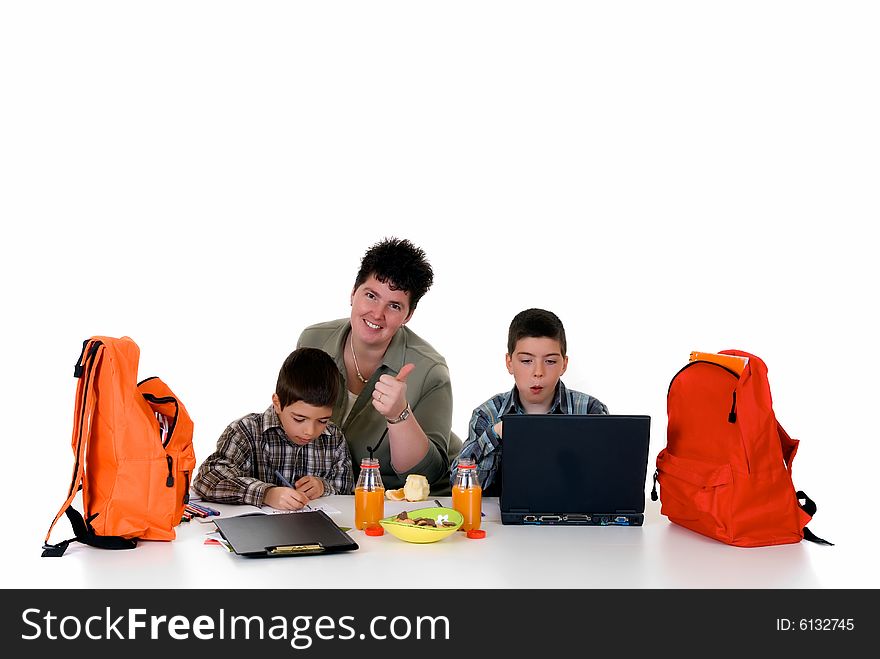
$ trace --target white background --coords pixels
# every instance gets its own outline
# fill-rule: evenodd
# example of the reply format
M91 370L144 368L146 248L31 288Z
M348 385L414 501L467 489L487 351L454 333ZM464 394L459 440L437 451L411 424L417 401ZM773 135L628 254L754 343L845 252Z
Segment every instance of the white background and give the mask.
M454 383L454 430L464 436L472 407L513 384L503 364L507 326L514 313L534 305L554 310L567 326L570 361L567 385L596 395L615 413L646 413L653 417L650 465L665 442L665 389L692 350L744 349L768 364L777 417L800 444L793 480L820 505L811 529L838 544L815 553L821 586L876 587L877 379L877 240L880 121L878 9L870 2L470 2L396 2L50 2L4 3L0 9L0 181L3 368L0 384L6 447L4 583L41 584L36 556L49 522L64 499L72 461L69 446L75 384L71 371L85 337L130 335L141 347L140 377L159 375L177 392L194 419L196 456L203 460L230 419L267 407L279 367L305 325L348 315L350 290L364 249L385 236L407 237L426 250L437 278L409 325L446 356Z

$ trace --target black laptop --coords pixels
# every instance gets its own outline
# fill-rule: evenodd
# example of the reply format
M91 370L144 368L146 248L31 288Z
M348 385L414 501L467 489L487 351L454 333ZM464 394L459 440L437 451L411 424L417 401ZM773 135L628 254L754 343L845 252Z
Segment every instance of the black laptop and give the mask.
M646 415L545 415L507 415L503 416L501 518L503 524L630 526L641 526L644 520L645 492L651 418Z

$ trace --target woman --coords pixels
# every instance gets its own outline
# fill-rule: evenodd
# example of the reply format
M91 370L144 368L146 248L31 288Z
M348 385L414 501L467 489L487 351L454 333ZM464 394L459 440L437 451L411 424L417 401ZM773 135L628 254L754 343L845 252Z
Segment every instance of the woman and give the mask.
M451 432L452 394L449 373L445 360L432 346L406 327L419 301L433 283L433 271L423 251L407 240L388 238L372 246L363 257L352 292L350 318L312 325L302 332L297 345L320 348L333 357L342 374L345 385L334 408L333 419L341 428L349 444L356 479L362 457L378 457L383 483L388 490L402 488L408 474L423 474L428 480L435 496L449 493L449 464L461 448L461 440Z

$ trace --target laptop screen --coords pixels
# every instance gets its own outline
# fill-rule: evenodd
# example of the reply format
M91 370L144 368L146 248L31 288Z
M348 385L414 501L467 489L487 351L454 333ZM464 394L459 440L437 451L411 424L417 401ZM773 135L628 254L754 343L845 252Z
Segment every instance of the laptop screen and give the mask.
M503 486L500 503L502 513L542 514L579 513L590 515L644 512L647 465L650 430L650 417L646 415L505 415L503 419L502 460Z

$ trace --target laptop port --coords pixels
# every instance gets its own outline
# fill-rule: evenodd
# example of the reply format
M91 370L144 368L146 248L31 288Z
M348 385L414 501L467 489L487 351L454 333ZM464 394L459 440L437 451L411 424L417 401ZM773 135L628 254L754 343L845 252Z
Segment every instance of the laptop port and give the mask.
M558 515L543 515L538 518L542 522L557 522L562 521L562 517Z
M523 521L527 523L533 523L538 521L536 516L532 515L526 515L523 517Z
M564 516L564 521L569 522L588 522L592 521L591 515L581 514L568 514Z
M618 516L614 517L614 523L619 524L629 524L629 521L628 517L624 516Z

